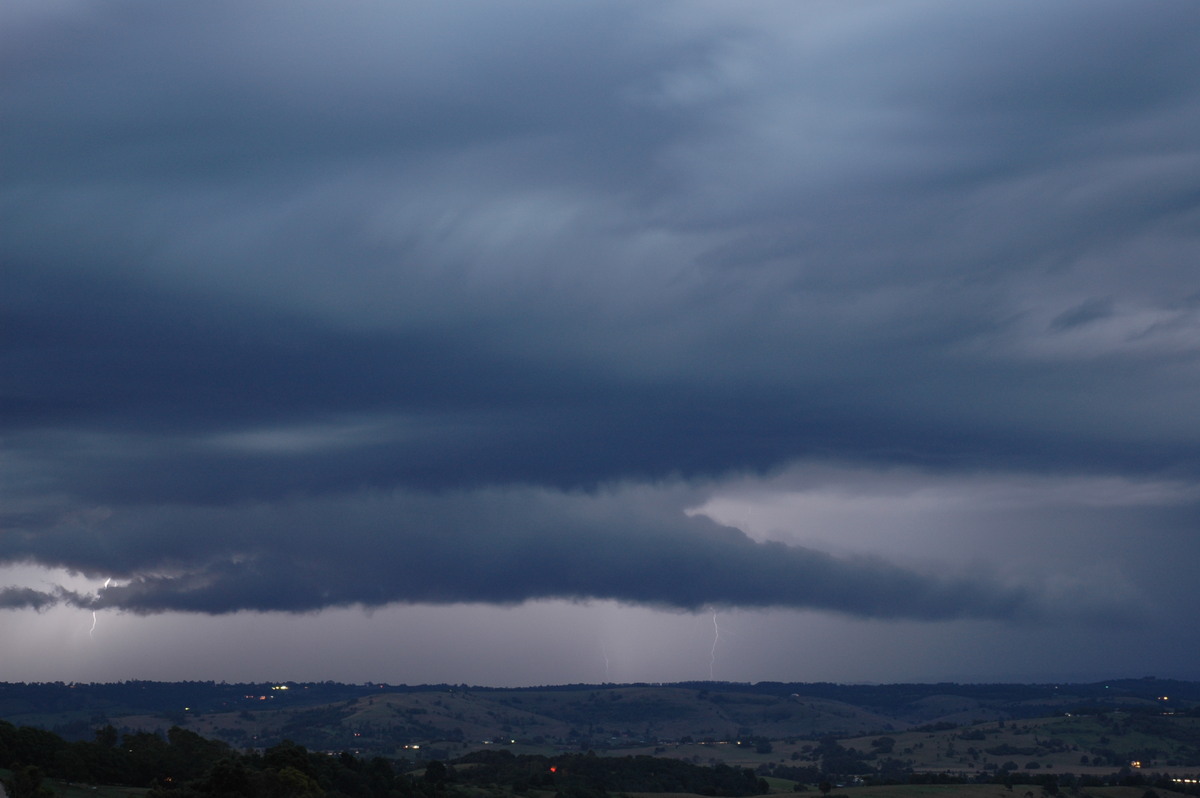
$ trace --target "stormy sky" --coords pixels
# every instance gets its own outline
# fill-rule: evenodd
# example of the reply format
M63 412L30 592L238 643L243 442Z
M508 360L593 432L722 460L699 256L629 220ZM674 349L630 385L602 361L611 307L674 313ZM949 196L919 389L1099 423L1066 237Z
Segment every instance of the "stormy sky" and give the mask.
M708 679L814 681L1041 681L1153 675L1200 679L1200 209L1200 4L1171 2L513 2L195 2L16 0L0 7L0 639L0 680L271 679L517 684Z

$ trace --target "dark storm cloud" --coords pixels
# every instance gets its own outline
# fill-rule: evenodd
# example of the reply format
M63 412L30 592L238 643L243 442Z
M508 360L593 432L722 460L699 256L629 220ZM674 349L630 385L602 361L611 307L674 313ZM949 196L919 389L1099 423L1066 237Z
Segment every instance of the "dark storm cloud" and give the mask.
M53 606L68 597L60 591L54 593L36 590L29 588L5 587L0 589L0 610L7 609L30 609L41 610Z
M136 610L312 609L327 605L602 597L688 608L710 603L827 608L866 616L1034 618L1047 615L1040 591L959 577L925 580L894 566L761 543L682 515L680 505L586 524L537 501L452 522L444 491L557 489L593 491L606 484L767 471L803 459L940 468L1197 476L1200 313L1195 262L1200 253L1200 72L1194 3L965 6L955 5L692 7L358 3L165 6L130 1L98 7L13 3L0 47L7 167L1 192L4 487L0 561L28 560L129 579L99 601ZM403 491L404 501L370 518L352 520L359 490ZM112 518L69 533L63 525L99 506ZM349 528L345 557L322 548ZM298 514L311 500L320 525Z
M353 604L489 602L507 604L542 598L607 599L694 611L710 606L783 607L829 610L861 617L936 620L967 618L1028 622L1054 618L1131 617L1134 610L1097 595L1053 596L1037 585L1004 582L992 576L921 573L867 557L838 558L803 547L753 541L742 532L701 517L686 517L678 498L633 490L568 495L526 489L431 496L418 494L361 495L232 509L165 508L72 519L47 534L5 537L0 554L5 558L26 557L77 571L118 575L129 581L100 589L97 596L72 593L62 599L88 609L121 609L144 613L178 610L221 614L245 609L300 612Z

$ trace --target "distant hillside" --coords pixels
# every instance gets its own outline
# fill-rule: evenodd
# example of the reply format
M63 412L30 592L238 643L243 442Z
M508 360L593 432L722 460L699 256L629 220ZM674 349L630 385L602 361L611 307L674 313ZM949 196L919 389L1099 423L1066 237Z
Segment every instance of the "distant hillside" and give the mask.
M574 685L513 689L443 685L410 686L321 683L248 684L127 682L118 684L0 684L0 719L45 729L74 740L90 740L98 728L110 724L122 732L164 730L175 725L241 748L265 748L287 739L316 750L354 750L391 757L433 752L444 758L499 744L526 753L580 750L656 753L697 760L744 761L748 764L811 760L814 741L831 736L877 755L864 741L884 735L895 738L895 755L922 768L972 768L1034 758L1060 764L1098 758L1097 766L1112 767L1143 749L1154 754L1170 751L1173 761L1190 758L1189 725L1200 707L1200 683L1147 678L1076 685L977 685L935 684L859 685L768 683L746 684L705 682L662 685ZM1137 744L1094 728L1073 732L1079 738L1055 750L1013 739L1013 720L1112 715L1129 719L1166 718L1180 728L1162 726ZM1038 731L1037 740L1063 738L1064 730ZM1132 731L1143 721L1126 720L1115 727ZM975 729L971 739L953 742L963 729ZM1012 755L984 753L985 749L1008 750Z

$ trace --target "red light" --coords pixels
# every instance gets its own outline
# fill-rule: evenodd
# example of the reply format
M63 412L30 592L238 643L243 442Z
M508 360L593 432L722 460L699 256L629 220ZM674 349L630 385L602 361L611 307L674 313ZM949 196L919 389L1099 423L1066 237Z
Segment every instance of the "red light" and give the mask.
M550 772L552 773L556 773L558 771L557 770L556 766L551 766L550 768Z

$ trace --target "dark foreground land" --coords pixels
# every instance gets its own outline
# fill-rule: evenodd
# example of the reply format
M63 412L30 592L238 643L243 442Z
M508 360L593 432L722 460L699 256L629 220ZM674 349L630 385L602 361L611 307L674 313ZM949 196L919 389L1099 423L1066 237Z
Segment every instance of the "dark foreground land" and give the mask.
M787 792L850 798L934 798L951 795L981 798L1043 798L1060 794L1108 798L1166 798L1174 794L1200 794L1200 683L1147 678L1087 684L1031 685L885 685L684 683L667 685L576 685L521 689L316 683L247 684L126 682L119 684L0 684L0 767L10 798L38 795L269 796L356 796L584 798L649 795L745 796Z

